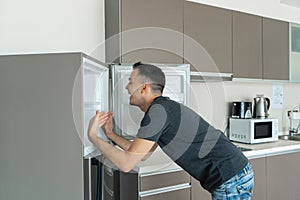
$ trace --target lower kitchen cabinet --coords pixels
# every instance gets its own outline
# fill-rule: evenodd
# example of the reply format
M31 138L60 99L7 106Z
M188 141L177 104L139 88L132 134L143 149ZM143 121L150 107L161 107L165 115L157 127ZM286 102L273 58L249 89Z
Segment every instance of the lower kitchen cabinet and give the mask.
M181 200L190 199L191 187L190 179L190 175L181 169L180 171L176 171L156 172L144 174L140 174L138 183L139 187L138 195L140 200Z
M181 189L177 189L173 191L173 190L168 191L164 191L160 193L152 194L145 196L141 196L140 199L143 200L189 200L190 198L190 188L183 188Z
M270 156L263 158L259 158L250 160L255 174L255 183L254 192L252 200L298 200L300 195L299 185L300 175L300 152L296 153L290 153L272 156Z
M254 159L250 160L254 173L254 180L255 182L253 195L252 200L266 200L267 198L267 189L266 191L267 186L267 182L265 170L266 170L266 158L256 158L258 159Z
M211 194L209 192L202 188L198 180L197 180L193 178L191 178L191 183L192 187L191 192L191 200L211 200Z
M136 172L125 173L115 169L105 166L103 172L103 196L104 200L190 200L191 192L191 183L189 174L182 170L177 170L163 171L140 174Z
M295 153L292 153L274 156L267 157L266 159L267 171L266 169L267 181L267 194L268 200L298 200L300 197L300 187L299 183L300 179L300 153L299 152Z

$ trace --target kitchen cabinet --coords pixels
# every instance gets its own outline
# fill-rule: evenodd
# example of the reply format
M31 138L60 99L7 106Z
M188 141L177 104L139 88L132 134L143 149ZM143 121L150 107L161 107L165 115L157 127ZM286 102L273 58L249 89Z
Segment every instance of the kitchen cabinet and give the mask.
M263 47L263 79L284 80L289 80L289 26L288 22L280 21L272 19L267 18L263 18L263 27L262 31L263 35L262 38L263 44L262 49Z
M295 153L291 153L282 155L271 156L266 158L266 162L267 168L266 172L267 180L267 194L268 200L283 200L281 199L290 200L294 200L299 199L300 194L299 185L300 169L299 171L300 165L300 153L299 152Z
M103 199L106 200L138 200L138 173L133 172L125 173L115 168L104 164L103 171Z
M204 72L213 72L232 73L232 11L206 5L185 1L184 6L184 32L185 36L184 41L184 54L185 62L190 63L194 66L194 70ZM194 51L194 45L198 46ZM206 52L201 53L202 50Z
M139 186L140 190L139 192L139 196L141 200L155 200L162 199L166 200L183 199L190 199L190 190L191 192L190 178L189 174L182 170L178 171L168 171L159 173L155 172L144 174L139 174Z
M266 159L264 158L258 158L256 159L251 159L250 162L252 166L254 173L254 180L255 182L253 195L252 200L266 200L267 198L267 188L266 169Z
M107 40L106 47L106 56L107 62L111 62L116 61L124 63L130 63L138 61L157 63L183 63L183 0L154 0L150 1L144 0L106 0L105 4L106 35L106 39L107 39L113 36L116 38L112 41ZM117 36L116 34L121 34Z
M122 172L116 169L114 169L106 165L104 168L103 182L104 194L105 199L124 200L153 200L162 199L166 200L183 199L190 199L191 187L189 174L182 170L153 171L146 173L139 173L134 171L127 173Z
M268 79L275 80L289 80L289 32L288 23L286 22L262 17L234 11L233 14L233 74L234 78Z
M192 177L191 180L191 187L192 185L191 192L191 200L211 200L211 194L209 192L202 188L202 186L201 186L199 181Z
M247 78L262 79L262 17L248 14L239 12L233 11L233 19L232 17L233 23L233 78Z

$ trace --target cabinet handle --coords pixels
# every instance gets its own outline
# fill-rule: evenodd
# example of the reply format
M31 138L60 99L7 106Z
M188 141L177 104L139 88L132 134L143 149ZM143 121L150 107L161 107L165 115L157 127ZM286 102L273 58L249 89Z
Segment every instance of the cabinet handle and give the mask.
M141 198L154 195L165 193L173 191L180 190L184 189L191 188L191 185L188 183L183 183L185 184L176 185L162 188L156 189L140 192L139 195Z
M140 174L140 177L144 177L156 175L169 173L176 172L180 172L185 170L179 169L170 169L172 170L161 171L157 171L146 173Z

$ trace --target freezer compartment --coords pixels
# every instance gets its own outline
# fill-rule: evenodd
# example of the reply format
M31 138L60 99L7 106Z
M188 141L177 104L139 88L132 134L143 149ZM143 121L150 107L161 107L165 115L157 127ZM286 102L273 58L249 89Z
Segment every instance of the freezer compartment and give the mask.
M126 173L114 168L114 167L109 166L105 166L103 172L103 200L111 199L116 200L138 200L138 175L136 172L132 172Z
M141 119L143 118L144 114L138 107L132 106L129 103L129 96L128 92L125 88L128 82L128 80L132 71L132 65L111 65L112 73L112 94L113 98L112 107L115 114L115 123L116 127L115 132L127 138L131 138L135 136L139 128ZM189 84L190 78L189 65L181 64L183 65L170 65L154 64L162 69L165 74L166 78L166 85L164 91L163 96L167 96L171 99L181 103L185 105L189 105Z
M83 165L84 173L84 200L102 200L102 164L99 160L99 158L87 158L89 159L84 159Z

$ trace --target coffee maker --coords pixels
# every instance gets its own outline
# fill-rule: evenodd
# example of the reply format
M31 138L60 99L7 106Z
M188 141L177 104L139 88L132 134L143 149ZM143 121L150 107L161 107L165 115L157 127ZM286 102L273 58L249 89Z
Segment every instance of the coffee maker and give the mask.
M231 117L234 118L239 118L243 119L252 118L252 102L240 101L238 102L232 102L232 112Z

